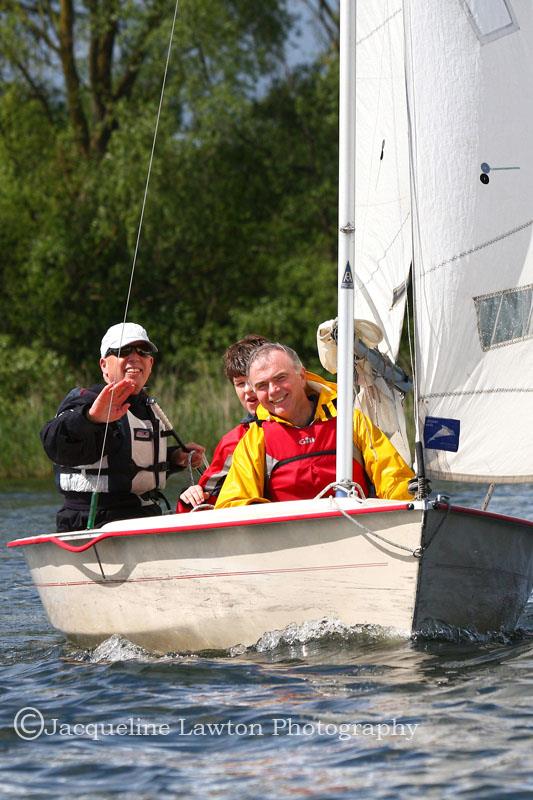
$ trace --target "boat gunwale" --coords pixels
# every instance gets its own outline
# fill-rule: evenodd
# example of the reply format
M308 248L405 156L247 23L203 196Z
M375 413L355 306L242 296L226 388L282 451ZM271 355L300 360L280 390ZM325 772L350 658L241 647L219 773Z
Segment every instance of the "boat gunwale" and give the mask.
M13 540L6 544L10 548L51 543L65 550L72 552L83 552L93 546L106 539L142 535L160 535L170 533L201 533L229 527L239 527L253 525L263 525L296 521L305 521L315 519L324 519L344 516L343 512L354 516L372 513L376 514L403 511L424 510L421 504L413 502L403 502L399 504L380 506L373 506L366 508L345 508L341 510L333 509L325 511L303 512L299 514L256 518L235 519L204 524L184 525L160 528L104 531L102 534L79 546L68 544L68 537L82 538L83 534L89 535L92 531L78 531L61 534L49 534Z
M431 508L438 511L447 511L470 516L475 516L528 526L533 527L533 521L523 518L475 508L455 505L446 503L441 500L437 500L431 504Z

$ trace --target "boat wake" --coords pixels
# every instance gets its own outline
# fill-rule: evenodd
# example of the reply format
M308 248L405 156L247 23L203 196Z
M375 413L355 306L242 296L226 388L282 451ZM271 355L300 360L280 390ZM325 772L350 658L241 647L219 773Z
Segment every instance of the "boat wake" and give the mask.
M525 639L533 638L533 630L529 627L519 627L512 632L496 631L481 633L474 628L460 628L436 622L425 625L414 633L371 624L350 626L335 618L324 618L299 624L293 623L282 629L265 632L254 645L248 646L237 644L227 649L192 652L177 652L159 653L147 650L117 634L112 635L93 649L75 649L67 644L64 654L66 660L90 663L110 663L134 661L144 663L162 663L202 657L206 658L227 658L252 657L257 654L280 655L296 658L306 657L313 651L329 651L377 647L392 645L410 640L418 644L433 642L480 645L493 644L511 645Z
M143 663L148 662L161 663L200 657L233 658L257 654L284 654L288 651L292 657L305 656L310 648L332 650L341 648L362 647L409 640L409 633L376 625L364 625L348 626L337 619L324 618L299 624L292 623L283 629L265 632L254 645L248 646L237 644L227 649L180 653L176 652L160 653L147 650L116 633L105 640L92 650L75 648L67 644L63 655L66 660L89 663L110 663L134 661Z
M181 654L173 653L160 654L145 649L140 646L117 634L113 634L93 649L66 649L65 658L69 660L95 664L102 663L110 663L134 661L142 663L172 661L182 658Z
M336 619L323 618L319 620L310 621L299 625L291 624L282 630L276 630L264 633L255 645L247 649L260 653L269 652L283 648L311 644L321 643L325 645L337 645L358 644L367 645L390 641L404 640L409 638L409 633L376 625L363 625L349 626Z

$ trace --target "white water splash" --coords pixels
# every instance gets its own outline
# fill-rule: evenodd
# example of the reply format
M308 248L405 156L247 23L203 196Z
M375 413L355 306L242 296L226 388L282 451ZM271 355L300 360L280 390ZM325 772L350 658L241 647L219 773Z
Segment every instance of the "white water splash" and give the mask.
M110 637L98 645L92 652L90 659L91 663L110 662L133 660L143 660L152 657L149 652L127 640L119 635L115 634Z
M409 639L409 633L374 625L363 625L349 626L336 619L323 618L298 625L293 623L282 630L276 630L264 633L252 649L258 652L268 652L280 647L308 644L312 642L325 642L329 641L358 642L366 644L387 640Z
M113 634L92 650L78 650L68 653L68 660L82 661L93 663L109 663L133 661L146 663L153 662L175 661L184 657L174 653L159 654L149 651L133 643L127 639L117 634Z

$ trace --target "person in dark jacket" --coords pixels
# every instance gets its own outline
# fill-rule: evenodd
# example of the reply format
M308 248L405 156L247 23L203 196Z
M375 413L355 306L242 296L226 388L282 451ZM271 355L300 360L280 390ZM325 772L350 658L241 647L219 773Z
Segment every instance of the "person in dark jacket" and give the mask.
M144 388L150 376L157 349L142 326L134 323L119 323L110 328L102 339L100 365L104 382L90 387L72 389L62 401L55 418L46 423L41 431L41 438L45 451L54 464L56 483L65 501L56 518L58 531L82 530L87 527L93 493L99 493L94 526L99 527L109 521L162 514L158 501L165 486L167 474L182 468L190 461L193 467L199 467L206 449L193 441L183 446L168 446L168 421Z

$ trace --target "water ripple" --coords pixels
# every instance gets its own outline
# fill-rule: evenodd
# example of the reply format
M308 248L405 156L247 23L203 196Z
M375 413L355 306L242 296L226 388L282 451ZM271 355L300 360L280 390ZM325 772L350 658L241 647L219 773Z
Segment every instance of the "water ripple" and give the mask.
M265 633L252 648L237 647L223 652L154 655L115 635L91 651L73 647L51 629L20 554L2 552L0 594L6 614L1 618L0 736L2 797L141 798L293 798L298 795L323 800L345 800L358 796L378 800L457 797L479 800L530 797L533 778L530 753L533 724L533 605L528 606L516 634L480 636L473 631L434 630L412 639L397 632L368 626L349 627L332 618ZM23 531L36 533L55 508L54 497L19 492L0 501L4 539ZM45 726L39 735L25 740L15 731L14 720L24 708L29 732L39 732L39 713Z

